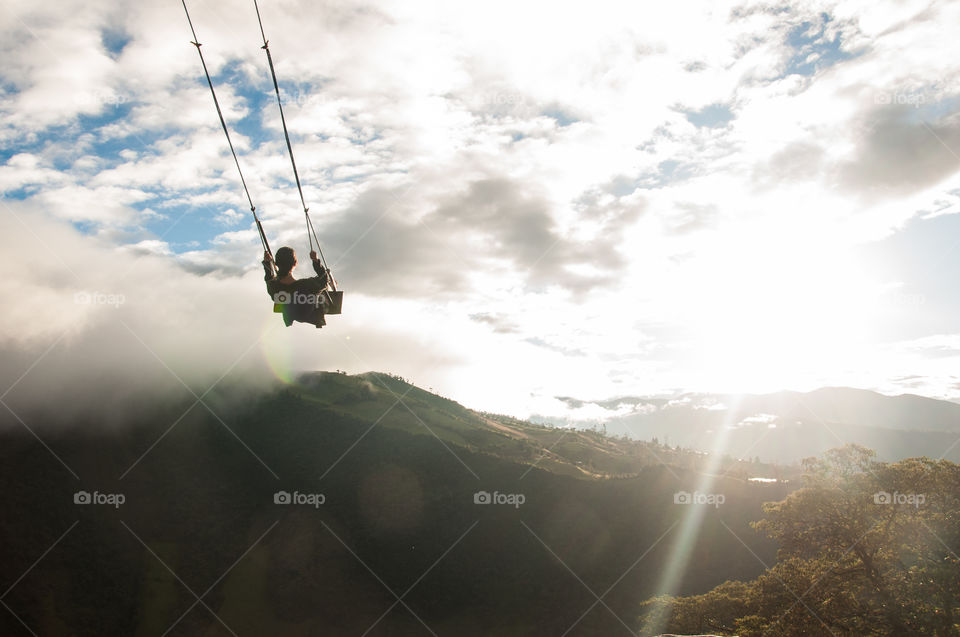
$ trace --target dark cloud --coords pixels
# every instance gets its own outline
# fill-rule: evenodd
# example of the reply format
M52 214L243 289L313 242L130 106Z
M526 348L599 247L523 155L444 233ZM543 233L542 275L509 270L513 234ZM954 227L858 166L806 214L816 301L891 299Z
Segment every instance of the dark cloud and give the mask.
M337 272L341 284L372 294L422 297L457 294L468 289L470 274L481 271L519 274L530 290L556 285L576 292L611 283L626 261L616 250L622 229L639 216L643 203L626 204L617 200L602 203L595 197L581 201L577 208L582 217L600 223L602 230L593 240L579 240L568 237L556 226L550 202L544 197L505 177L492 177L468 182L460 192L444 196L427 212L417 211L403 193L380 189L367 192L331 224L319 229L328 245L327 260Z
M862 134L853 160L839 165L836 178L843 189L855 192L867 199L874 200L889 196L905 196L937 183L960 168L960 115L955 114L928 122L923 120L924 106L890 105L873 110L859 124Z
M566 404L573 409L578 409L582 407L585 403L581 400L575 398L563 396L555 396L554 398Z
M365 193L330 225L316 228L324 240L327 261L341 285L371 295L418 297L452 294L466 288L466 274L478 266L476 257L466 244L466 237L452 229L430 222L417 213L403 191L376 189Z
M596 406L608 411L616 411L624 405L629 405L634 409L660 409L667 401L664 399L645 397L627 396L618 397L602 400L583 400L572 397L564 396L555 396L554 398L566 404L572 409L579 409L585 406Z
M520 268L538 270L537 275L556 266L563 266L560 262L569 247L555 229L548 203L538 196L525 193L515 182L504 178L490 178L471 182L464 193L458 194L439 206L432 216L441 225L455 228L479 238L484 246L484 253L510 259Z
M620 208L617 203L601 205L597 201L589 202L578 210L585 217L603 219L603 231L590 240L577 240L564 235L556 226L550 202L536 191L507 178L496 177L471 182L466 190L438 207L432 217L440 223L476 237L484 247L484 255L509 263L512 270L523 275L529 288L537 288L558 285L574 291L581 291L611 283L626 262L616 249L619 242L619 230L638 215L640 206ZM588 266L592 270L600 270L603 274L586 274L577 266Z
M758 189L775 188L782 183L820 180L829 172L828 180L841 189L859 195L870 202L893 196L900 197L909 195L939 182L960 168L960 117L956 114L927 122L923 116L928 113L921 97L915 95L918 103L914 106L902 104L885 105L872 110L853 124L857 144L853 158L831 166L827 164L827 150L820 144L808 141L790 143L753 169L752 181Z

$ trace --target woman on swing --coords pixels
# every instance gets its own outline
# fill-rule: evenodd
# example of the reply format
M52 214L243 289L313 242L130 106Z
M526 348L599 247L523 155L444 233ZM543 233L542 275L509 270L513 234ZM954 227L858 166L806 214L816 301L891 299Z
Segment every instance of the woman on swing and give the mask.
M265 251L263 262L267 292L277 305L281 305L284 322L287 328L295 321L313 324L318 328L325 326L323 293L331 279L329 272L318 258L316 251L309 252L317 276L305 279L297 279L291 274L297 263L296 252L291 247L283 247L277 250L275 258ZM277 271L273 271L275 262Z

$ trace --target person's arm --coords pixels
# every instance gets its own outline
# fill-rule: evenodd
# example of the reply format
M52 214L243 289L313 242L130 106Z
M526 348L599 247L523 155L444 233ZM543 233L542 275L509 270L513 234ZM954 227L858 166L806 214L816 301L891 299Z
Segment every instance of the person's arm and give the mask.
M276 280L276 273L274 268L272 255L268 252L264 251L264 258L262 262L264 268L265 274L264 281L271 281Z
M317 275L321 289L326 287L328 280L328 271L319 259L317 255L316 251L311 251L310 256L312 260L314 270Z
M262 263L264 267L265 274L264 278L268 295L275 301L278 283L272 257L269 252L265 251Z

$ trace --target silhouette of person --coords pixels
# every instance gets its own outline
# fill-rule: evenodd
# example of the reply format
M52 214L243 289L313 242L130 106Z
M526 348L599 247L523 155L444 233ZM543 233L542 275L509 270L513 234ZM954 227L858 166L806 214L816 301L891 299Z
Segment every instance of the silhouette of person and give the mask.
M267 291L274 303L281 306L284 323L288 327L294 322L301 322L313 324L318 328L326 324L324 316L323 293L327 288L330 278L328 269L323 266L315 251L310 251L310 256L316 276L304 279L296 279L293 275L293 270L297 264L296 252L291 247L282 247L276 251L276 256L272 258L269 252L264 252L263 264L265 272L265 280ZM275 262L277 271L272 267Z

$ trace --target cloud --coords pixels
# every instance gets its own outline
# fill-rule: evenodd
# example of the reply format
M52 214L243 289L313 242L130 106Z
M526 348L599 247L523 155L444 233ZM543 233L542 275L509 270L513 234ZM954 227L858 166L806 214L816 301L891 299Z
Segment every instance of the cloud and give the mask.
M479 323L489 325L495 333L506 334L514 334L519 333L519 329L511 320L507 315L500 313L496 314L486 313L474 313L469 315L470 319Z
M83 235L21 204L6 205L0 243L7 264L18 264L25 274L4 279L1 292L11 301L2 316L0 347L4 352L4 364L0 366L5 390L22 374L27 373L5 401L30 407L66 407L71 414L98 411L107 396L114 397L156 389L159 394L188 394L181 381L198 392L228 369L240 376L265 378L269 373L255 357L240 356L247 344L255 344L260 334L259 319L249 308L256 306L256 280L249 277L214 281L185 277L157 246L145 246L138 251L120 249Z
M274 388L279 379L289 380L302 370L342 369L354 374L374 370L394 372L445 394L452 371L464 368L467 344L483 342L486 337L471 330L467 316L409 300L373 298L357 290L346 290L345 316L330 317L324 330L298 324L285 329L266 292L259 263L237 262L235 272L203 267L202 259L190 264L188 255L172 255L162 242L148 241L120 247L47 215L30 202L0 201L0 253L8 270L24 274L0 280L0 293L9 300L0 318L0 392L13 413L3 410L0 422L19 427L17 417L38 430L64 422L130 424L141 410L189 404L213 387L207 401L215 401L220 389L251 396Z
M467 271L476 265L476 259L463 244L463 239L416 219L412 201L404 200L402 190L372 189L360 195L354 204L332 221L318 228L326 243L337 247L327 253L328 262L344 281L371 294L400 297L430 297L452 294L465 288Z
M726 428L733 429L758 425L765 425L769 428L775 427L778 420L778 416L768 413L758 413L744 418L735 424L730 425Z
M674 233L681 234L695 231L709 225L713 219L717 216L718 212L717 206L713 204L704 205L688 202L677 202L678 215L670 221L670 231Z
M960 117L954 115L927 122L917 110L909 105L893 105L872 111L857 124L863 131L854 159L839 165L839 180L841 185L871 200L914 193L935 184L960 171L960 162L956 149L960 149Z
M923 352L929 356L933 356L938 358L945 357L955 358L960 356L960 334L934 334L903 343L902 346L906 348Z
M535 190L509 179L495 177L470 182L464 191L444 201L425 223L451 228L461 237L470 239L486 257L508 264L508 270L526 280L526 284L533 288L557 285L580 291L611 282L625 262L616 249L619 237L614 233L600 234L588 240L571 239L558 226L549 201ZM629 212L607 211L607 226L615 226L634 215ZM594 217L605 214L588 205L587 216Z
M826 153L820 145L805 141L797 141L788 144L781 150L773 154L768 161L759 164L754 168L753 177L755 183L762 188L774 188L784 182L792 183L816 180L820 175Z
M291 355L288 365L321 366L336 354L443 387L434 366L479 402L482 379L519 410L532 394L555 407L552 396L571 394L574 377L590 383L592 395L623 395L623 387L712 389L732 378L707 352L771 364L770 341L792 334L818 352L877 326L874 348L932 333L920 311L892 318L874 313L870 295L904 278L893 270L867 271L852 257L861 243L900 234L911 217L955 212L959 189L956 40L944 26L960 18L957 3L908 2L879 6L843 1L774 5L734 2L657 7L604 1L590 8L497 2L459 7L372 2L279 4L264 13L306 201L328 261L349 297L340 346ZM22 301L3 318L10 361L26 362L61 335L105 349L102 370L127 370L106 344L120 318L175 360L203 361L196 370L216 369L274 316L250 312L263 303L259 240L179 5L151 0L48 5L14 0L0 23L4 68L0 70L0 202L14 212L3 227L12 271L34 254L46 255L31 270L39 285L4 284ZM189 5L252 198L273 248L290 244L303 258L309 248L254 12L245 0ZM70 291L123 292L129 301L111 314L99 307L32 316ZM872 359L814 366L845 378L852 368L893 369ZM940 376L931 347L908 362ZM195 307L226 292L229 299L209 312ZM762 383L773 375L756 366L744 383ZM285 330L277 348L298 346ZM956 271L951 256L936 271ZM149 353L134 338L123 347Z
M620 237L614 232L599 233L590 239L573 238L557 226L549 200L507 177L490 177L471 181L436 199L437 203L427 211L416 210L416 197L406 198L409 188L428 190L451 187L441 182L424 184L418 182L404 189L369 189L358 197L355 204L319 229L326 242L341 248L329 251L328 258L356 285L377 294L420 297L468 292L474 275L499 275L533 289L556 285L577 291L610 283L625 263L616 250ZM590 205L584 215L599 221L602 228L613 229L636 216L632 209L620 211L602 210ZM426 181L437 179L433 174Z
M605 424L609 421L626 417L648 415L656 412L659 408L654 404L641 402L637 403L635 399L629 399L629 402L617 403L611 400L600 403L561 396L557 396L549 399L541 400L538 405L540 411L531 417L534 422L545 422L555 426L576 426Z
M563 263L570 263L582 258L557 230L547 201L537 194L527 191L519 184L504 178L492 178L469 182L464 192L457 194L441 205L432 216L438 223L452 227L462 236L471 238L484 254L510 263L513 269L528 273L532 282L540 282L556 273Z

